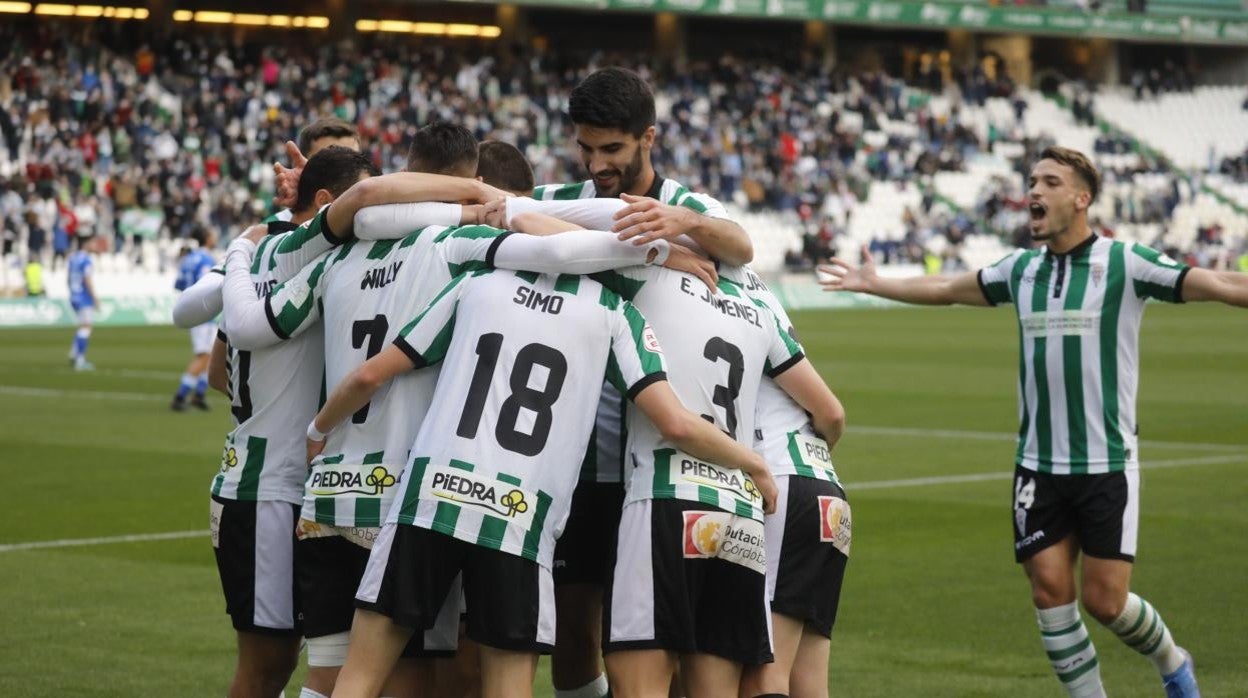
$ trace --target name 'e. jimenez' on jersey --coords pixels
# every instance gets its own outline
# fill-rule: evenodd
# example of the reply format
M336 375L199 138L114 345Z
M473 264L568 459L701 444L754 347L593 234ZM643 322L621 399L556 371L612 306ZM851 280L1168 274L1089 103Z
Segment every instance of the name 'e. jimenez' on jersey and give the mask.
M593 276L632 302L647 317L664 348L664 355L671 372L669 382L684 405L740 442L751 445L754 435L756 402L762 377L778 375L804 358L801 346L782 328L769 308L746 295L744 288L721 275L715 294L694 276L661 267L634 267ZM632 409L627 415L629 457L632 467L626 477L626 502L650 499L679 499L701 503L762 521L762 497L748 476L738 470L699 460L668 443L644 414Z
M1027 469L1056 474L1093 474L1138 469L1138 436L1136 408L1140 324L1147 299L1182 303L1182 282L1189 268L1150 248L1093 236L1068 253L1059 256L1045 249L1019 250L979 272L980 287L990 304L1014 303L1019 323L1019 401L1020 423L1016 462Z
M814 431L807 413L768 375L761 382L755 407L754 450L765 459L773 476L799 476L829 481L841 486L834 467L827 442ZM780 302L757 274L747 266L722 266L718 273L742 286L747 295L766 306L775 316L780 326L795 341L799 341L792 322Z
M587 277L499 271L458 276L420 316L404 327L395 343L419 367L441 362L443 366L431 407L411 449L411 458L401 478L398 498L386 521L418 526L551 566L554 544L566 520L604 377L630 398L666 375L661 349L641 312L614 293Z
M306 469L304 436L307 424L318 410L323 390L323 340L318 330L291 342L249 352L230 347L227 355L232 417L236 426L226 437L219 471L211 483L211 493L222 498L247 501L283 501L295 504L301 503ZM332 248L337 241L323 234L320 215L305 225L293 229L286 223L269 223L271 233L261 240L249 274L258 298L264 298L272 288L299 272L308 262ZM228 344L229 326L225 326L220 335Z
M621 483L624 477L628 435L627 426L627 399L609 384L604 384L595 427L582 469L582 480L601 483ZM716 218L729 218L724 205L713 197L692 191L677 181L666 179L656 173L651 189L645 195L669 205L683 206L701 214ZM567 201L599 197L593 179L581 182L543 185L535 188L532 198L544 201Z

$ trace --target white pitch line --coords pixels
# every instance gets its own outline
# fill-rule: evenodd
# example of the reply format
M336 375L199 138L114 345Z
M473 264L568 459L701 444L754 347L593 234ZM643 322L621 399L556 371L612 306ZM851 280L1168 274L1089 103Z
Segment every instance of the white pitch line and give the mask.
M847 483L847 491L851 492L865 490L920 486L924 486L1012 479L1013 471L954 475L851 483ZM1141 464L1142 469L1147 470L1240 462L1248 461L1248 453L1239 454L1153 461L1147 461Z
M1017 434L1013 433L963 430L951 430L893 427L849 425L846 430L852 433L893 436L910 436L928 438L943 438L973 440L1011 442L1017 442ZM1196 450L1227 451L1241 451L1248 450L1246 446L1231 444L1178 442L1141 440L1139 445L1149 447L1174 448L1186 448Z
M117 536L41 541L7 544L0 545L0 553L27 550L99 545L119 543L140 542L181 539L204 536L208 535L209 530L197 530L144 534L134 534Z
M135 401L166 400L166 397L152 393L143 393L108 391L69 390L32 387L0 385L0 395L10 395L30 397L63 398L67 397L89 399Z
M876 426L849 425L848 432L853 433L892 436L906 436L930 438L974 440L1004 442L1015 442L1017 437L1014 433ZM46 397L50 398L71 397L106 400L111 399L130 401L164 401L168 399L163 394L84 390L59 389L0 385L0 395L14 395L28 397ZM1138 443L1143 446L1150 447L1231 452L1241 452L1247 449L1241 445L1212 443L1195 443L1145 440ZM166 375L155 372L143 372L153 375Z
M138 542L193 538L208 535L209 531L199 530L146 534L136 534L119 536L41 541L0 545L0 553L17 551ZM1007 480L1014 475L1009 472L995 472L863 482L849 484L848 491L852 493L857 491L922 486L929 486L968 482ZM1201 458L1178 459L1146 462L1142 467L1146 470L1248 461L1248 454L1236 455L1208 456Z

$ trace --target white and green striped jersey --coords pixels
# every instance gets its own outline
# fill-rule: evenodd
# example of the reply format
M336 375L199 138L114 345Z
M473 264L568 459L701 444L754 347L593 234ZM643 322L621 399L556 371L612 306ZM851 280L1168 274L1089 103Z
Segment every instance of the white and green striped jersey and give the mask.
M618 483L623 481L625 470L624 464L627 440L627 399L608 384L604 384L595 427L582 469L582 480L603 483ZM710 196L692 191L678 182L661 177L656 173L653 185L646 195L667 204L684 206L704 215L719 218L728 218L728 214L722 203ZM534 188L532 199L554 201L596 198L598 194L593 179L582 182L544 185Z
M450 280L462 272L485 269L495 245L508 233L487 226L428 226L400 239L371 242L355 241L328 253L271 293L267 308L271 328L281 337L296 337L313 327L323 327L326 386L335 386L358 366L396 339L403 324L423 309ZM395 484L431 400L437 380L437 369L407 373L378 391L370 403L328 436L324 452L313 461L303 496L302 518L345 527L379 527L397 489Z
M404 327L395 343L419 367L442 362L443 366L431 406L411 450L411 459L400 480L398 497L386 521L418 526L551 566L554 543L565 524L604 378L630 397L666 376L660 347L640 311L588 277L499 271L458 276L421 315Z
M292 210L287 208L271 214L261 221L262 223L267 224L274 222L289 222L293 220L294 214Z
M326 385L333 386L396 337L402 322L426 306L449 281L460 273L498 266L555 271L566 269L593 271L645 262L650 251L661 252L666 243L651 250L619 241L611 234L593 230L565 236L530 237L486 226L422 226L403 238L371 242L357 241L326 255L288 282L273 291L264 309L272 332L283 338L297 335L324 319ZM305 494L303 517L324 523L353 527L376 527L393 496L394 477L400 471L432 396L437 371L429 370L403 376L385 388L347 424L330 434L323 454L314 461Z
M743 287L722 276L715 295L696 277L662 267L636 267L593 276L637 306L647 316L664 347L664 355L671 371L670 384L685 406L741 442L751 444L754 437L755 405L762 376L778 375L802 359L801 347L781 328L771 310L747 296ZM656 498L694 501L762 520L761 497L751 480L742 471L699 460L668 443L645 415L633 409L627 414L629 461L632 466L626 476L626 502Z
M226 499L301 502L306 468L304 434L308 422L317 411L322 393L323 342L318 332L281 345L249 352L229 348L228 361L231 406L235 427L226 438L219 474L212 481L211 493ZM333 247L335 241L322 233L320 214L306 225L265 237L259 245L250 273L258 297L263 298L272 287L296 274L309 261ZM270 223L271 230L288 227ZM222 328L228 343L229 326Z
M755 410L754 450L765 458L773 475L801 476L828 481L841 485L832 462L830 450L826 442L812 428L808 414L770 377L764 377L760 385ZM747 266L722 266L719 271L721 275L741 285L748 296L765 305L775 316L781 327L794 341L798 341L795 329L783 306L758 275Z
M1147 298L1182 303L1181 289L1187 267L1149 248L1092 236L1066 255L1055 255L1045 249L1019 250L979 272L980 287L990 304L1013 302L1018 315L1020 344L1019 381L1020 424L1016 462L1027 469L1058 474L1106 473L1138 468L1136 408L1139 329Z

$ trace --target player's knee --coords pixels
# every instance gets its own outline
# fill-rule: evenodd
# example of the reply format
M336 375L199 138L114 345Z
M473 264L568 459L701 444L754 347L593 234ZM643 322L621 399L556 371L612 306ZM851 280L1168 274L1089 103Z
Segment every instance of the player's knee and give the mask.
M1110 624L1122 614L1126 601L1126 593L1115 588L1095 584L1085 585L1082 602L1085 610L1101 624Z

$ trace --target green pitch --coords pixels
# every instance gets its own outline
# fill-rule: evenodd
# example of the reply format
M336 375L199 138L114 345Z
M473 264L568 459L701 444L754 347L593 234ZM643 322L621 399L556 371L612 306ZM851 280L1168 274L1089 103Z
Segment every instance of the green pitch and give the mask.
M170 328L96 330L89 352L97 372L77 375L66 366L71 330L0 331L0 461L6 487L0 536L0 590L5 632L0 637L0 695L117 695L221 696L232 672L233 640L206 534L208 489L228 423L227 401L217 395L212 413L171 413L166 405L190 352L187 333ZM833 694L844 696L1055 696L1061 693L1042 653L1025 581L1012 559L1009 504L1015 418L1016 331L1009 310L902 309L797 314L794 318L811 357L847 406L850 428L835 456L853 504L855 537L831 659ZM1145 467L1139 557L1133 588L1158 606L1179 642L1192 650L1205 696L1240 696L1248 682L1248 622L1239 607L1248 575L1248 477L1248 325L1243 314L1223 307L1155 307L1145 318L1140 415ZM1150 665L1089 620L1107 688L1114 695L1161 695ZM64 545L85 539L179 532L184 538ZM551 694L544 665L537 679L537 695ZM57 547L14 549L14 544L58 540Z

